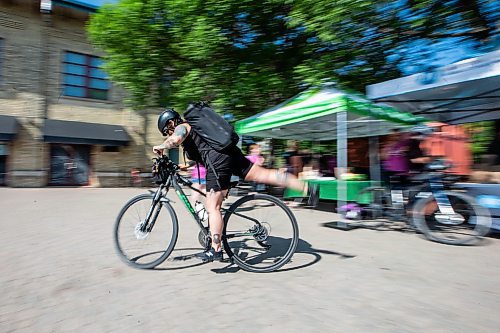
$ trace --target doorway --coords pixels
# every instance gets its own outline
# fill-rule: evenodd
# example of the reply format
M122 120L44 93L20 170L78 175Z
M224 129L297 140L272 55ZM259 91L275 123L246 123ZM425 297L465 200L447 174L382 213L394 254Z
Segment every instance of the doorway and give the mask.
M52 143L50 151L50 168L49 185L68 186L81 186L89 184L90 158L90 151L91 146L85 145L53 144Z

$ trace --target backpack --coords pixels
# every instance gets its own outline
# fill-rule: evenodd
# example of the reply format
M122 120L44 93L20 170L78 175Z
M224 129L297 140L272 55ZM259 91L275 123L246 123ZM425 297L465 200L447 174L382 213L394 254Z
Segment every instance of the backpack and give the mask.
M197 102L189 105L184 115L184 118L191 127L208 145L217 151L221 152L237 144L239 140L239 136L235 132L233 127L224 119L219 115L205 102Z

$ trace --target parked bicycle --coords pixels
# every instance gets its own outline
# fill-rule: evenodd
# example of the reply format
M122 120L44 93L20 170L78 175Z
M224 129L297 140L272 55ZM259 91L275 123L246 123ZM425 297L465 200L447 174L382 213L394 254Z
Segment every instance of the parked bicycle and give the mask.
M191 181L179 174L180 168L165 155L154 159L153 172L156 176L158 187L154 193L138 195L127 202L118 214L114 228L114 236L115 246L119 256L126 264L136 268L148 269L156 267L167 259L174 249L177 240L179 227L177 215L167 195L172 188L188 210L199 228L198 241L203 248L208 249L211 245L209 227L202 222L189 201L181 185L185 186L204 195L201 191L193 187ZM251 194L240 198L227 209L223 208L224 216L224 227L222 237L223 247L230 260L244 270L252 272L270 272L278 269L290 261L298 245L299 231L295 216L281 200L267 194ZM235 187L238 182L233 182L230 187Z
M369 203L357 208L360 218L371 220L401 221L406 223L410 228L422 233L429 240L447 244L461 245L470 244L489 233L492 221L488 209L478 204L474 198L457 189L453 189L453 182L445 177L444 170L450 167L441 160L437 160L426 167L426 172L413 179L414 185L408 187L404 191L382 187L370 187L361 191L358 196L358 203L368 199Z

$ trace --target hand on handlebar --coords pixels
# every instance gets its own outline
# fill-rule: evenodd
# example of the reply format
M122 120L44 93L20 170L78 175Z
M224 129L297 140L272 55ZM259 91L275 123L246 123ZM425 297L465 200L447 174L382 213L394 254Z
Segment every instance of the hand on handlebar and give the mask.
M166 149L164 145L163 144L161 145L153 146L153 151L154 153L160 155L158 156L163 156L163 153L165 149Z
M179 169L182 171L187 171L189 167L189 165L183 164L178 164Z

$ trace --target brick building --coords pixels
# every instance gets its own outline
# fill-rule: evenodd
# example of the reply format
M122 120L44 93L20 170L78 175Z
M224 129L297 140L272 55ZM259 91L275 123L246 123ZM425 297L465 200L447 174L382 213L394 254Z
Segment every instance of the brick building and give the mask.
M41 1L52 6L50 11L42 13L40 0L1 0L0 5L0 184L15 187L38 187L50 185L65 186L129 186L133 169L148 170L151 163L151 146L161 140L155 127L158 110L137 112L123 106L124 91L112 85L100 68L99 52L93 48L86 36L85 24L95 7L76 1ZM174 150L171 154L179 156Z

